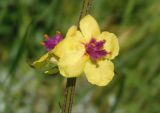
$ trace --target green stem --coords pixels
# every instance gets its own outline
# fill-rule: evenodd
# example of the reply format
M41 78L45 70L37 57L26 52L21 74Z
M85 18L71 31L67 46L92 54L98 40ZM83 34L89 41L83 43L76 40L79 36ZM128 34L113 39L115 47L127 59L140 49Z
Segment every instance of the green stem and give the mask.
M65 96L63 104L62 112L60 113L71 113L73 101L75 89L76 82L76 78L67 78L67 80L65 92ZM78 27L79 27L79 23L81 18L82 18L89 13L89 12L91 8L91 4L92 0L83 0L83 3L79 19L78 23Z
M75 92L76 78L68 78L67 81L65 92L65 96L63 106L62 113L71 113L72 106L73 102L74 92Z

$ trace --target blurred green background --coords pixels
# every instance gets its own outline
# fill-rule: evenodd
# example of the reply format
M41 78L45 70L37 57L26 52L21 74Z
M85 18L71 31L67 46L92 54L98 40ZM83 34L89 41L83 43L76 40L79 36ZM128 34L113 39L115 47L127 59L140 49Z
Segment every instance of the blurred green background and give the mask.
M160 113L160 0L93 0L92 9L91 13L98 21L102 30L105 30L116 33L119 38L121 49L120 54L114 61L116 74L113 81L107 87L99 87L89 84L84 76L78 78L77 82L73 113ZM0 113L59 113L63 97L66 79L58 75L46 75L34 69L29 66L31 62L39 57L47 51L39 43L44 40L43 35L47 33L53 37L57 30L61 31L64 36L69 27L78 22L80 11L82 4L82 0L0 0Z

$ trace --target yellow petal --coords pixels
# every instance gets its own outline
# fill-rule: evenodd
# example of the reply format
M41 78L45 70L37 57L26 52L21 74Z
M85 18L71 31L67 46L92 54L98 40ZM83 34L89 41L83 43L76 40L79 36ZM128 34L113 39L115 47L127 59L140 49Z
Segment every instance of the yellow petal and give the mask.
M45 73L54 74L52 73L57 73L57 69L56 71L57 67L57 59L54 57L50 55L49 54L49 53L46 54L41 57L41 58L34 62L32 64L33 67L40 70L40 71L44 71Z
M66 37L69 37L75 34L77 30L77 26L71 26L67 32Z
M104 46L104 47L107 52L111 52L111 53L107 55L108 60L109 59L113 59L118 55L119 51L119 44L118 39L115 34L108 32L102 32L102 34L97 38L100 40L106 40L106 42Z
M84 69L86 63L88 59L88 57L86 56L81 56L81 58L79 57L80 58L76 58L75 55L72 59L72 60L68 57L67 57L65 61L62 57L62 59L60 59L59 66L58 64L60 72L64 77L71 78L72 77L76 77L80 76ZM69 58L70 60L69 61L71 62L66 62L67 59L68 60ZM73 59L74 62L72 62Z
M86 63L86 67L85 65L84 71L86 75L88 81L92 84L94 84L100 86L104 86L108 84L112 79L114 75L114 66L112 62L107 60L101 60L96 62L98 63L96 64L90 61Z
M66 39L63 39L60 43L55 46L55 47L50 53L55 55L59 57L63 56L62 55L65 51L65 49L68 44L68 42L72 41L70 42L72 42L73 39L78 41L79 39L79 41L82 40L82 36L83 37L81 33L79 32L81 31L77 31L77 27L75 26L71 26L73 27L70 27L65 38Z
M57 56L58 57L60 57L63 52L64 48L65 48L64 43L64 39L56 45L55 48L50 51L50 54L53 54Z
M76 26L72 26L68 31L65 39L58 44L53 51L53 55L54 54L60 58L59 61L58 66L61 74L66 77L75 77L79 76L82 72L87 58L85 56L84 58L85 51L84 44L83 46L82 41L83 37L80 31L78 31Z
M82 38L79 31L75 31L77 32L73 34L69 37L69 36L64 39L64 43L65 47L63 48L62 53L60 57L59 63L58 64L60 71L61 74L66 77L75 77L79 76L82 72L86 61L88 57L87 57L83 54L85 54L85 48L81 41L80 42L80 38Z
M86 16L80 20L80 29L85 38L89 39L95 37L97 37L100 33L99 25L98 24L94 18L90 15L88 15Z

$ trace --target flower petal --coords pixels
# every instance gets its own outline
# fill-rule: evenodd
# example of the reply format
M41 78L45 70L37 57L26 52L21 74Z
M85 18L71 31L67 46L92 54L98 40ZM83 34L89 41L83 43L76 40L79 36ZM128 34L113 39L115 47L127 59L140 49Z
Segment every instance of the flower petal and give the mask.
M111 53L107 55L107 58L112 59L113 59L118 55L119 51L119 44L118 39L115 34L108 32L104 31L106 32L102 32L101 35L99 35L98 39L101 40L106 40L106 42L104 46L105 50L108 52L109 52Z
M49 74L52 74L57 73L57 59L54 57L49 55L49 53L48 53L44 55L39 59L31 64L34 68L39 69L39 70Z
M60 57L63 52L64 48L65 48L64 44L64 40L63 39L60 43L55 46L55 48L50 51L50 54L53 54L57 56L58 57Z
M81 56L81 59L80 57L76 57L74 56L73 58L69 57L66 57L66 60L65 58L61 58L59 64L58 64L60 72L63 76L68 78L72 77L76 77L80 76L84 69L86 63L88 59L89 58L85 56ZM68 62L69 61L71 62Z
M67 32L66 37L70 37L70 36L74 35L77 30L77 26L71 26Z
M73 40L82 40L82 36L83 37L81 33L79 32L81 31L77 31L77 27L75 26L71 26L73 27L70 27L64 40L62 40L58 45L57 43L56 47L49 53L54 54L59 57L63 56L62 55L65 51L67 45L69 44L67 43Z
M94 38L98 36L100 33L100 29L98 24L94 18L90 15L88 15L86 16L80 20L80 29L85 38L88 38L89 40L94 37Z
M68 77L75 77L79 76L82 72L86 61L87 59L85 55L85 48L82 42L83 37L80 31L77 31L77 27L74 27L74 26L70 28L67 34L65 39L61 42L63 43L57 45L53 51L53 53L59 57L60 58L58 64L60 72L63 76Z
M105 60L101 60L96 62L98 63L96 64L91 61L87 62L85 67L84 70L85 73L88 80L91 84L95 84L99 86L104 86L108 84L112 79L114 75L114 65L111 61Z
M88 59L86 55L85 57L85 50L84 45L75 39L74 38L71 40L66 40L65 43L65 47L63 51L64 51L61 57L60 58L58 65L60 70L60 72L63 76L68 77L75 77L79 76L82 72L85 65L85 63L87 60Z

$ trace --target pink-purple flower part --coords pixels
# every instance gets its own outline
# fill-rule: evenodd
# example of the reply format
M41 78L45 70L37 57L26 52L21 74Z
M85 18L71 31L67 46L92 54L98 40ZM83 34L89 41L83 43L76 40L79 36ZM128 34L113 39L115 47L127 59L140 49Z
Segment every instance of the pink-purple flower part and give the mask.
M96 41L96 39L94 38L92 38L89 43L85 44L86 54L88 54L90 56L91 60L96 61L98 59L104 58L108 53L103 47L106 41L104 40L100 41Z
M42 42L42 46L43 44L45 48L49 51L53 49L59 42L63 40L63 37L60 32L57 32L55 36L53 37L49 37L46 33L44 36L46 40Z

